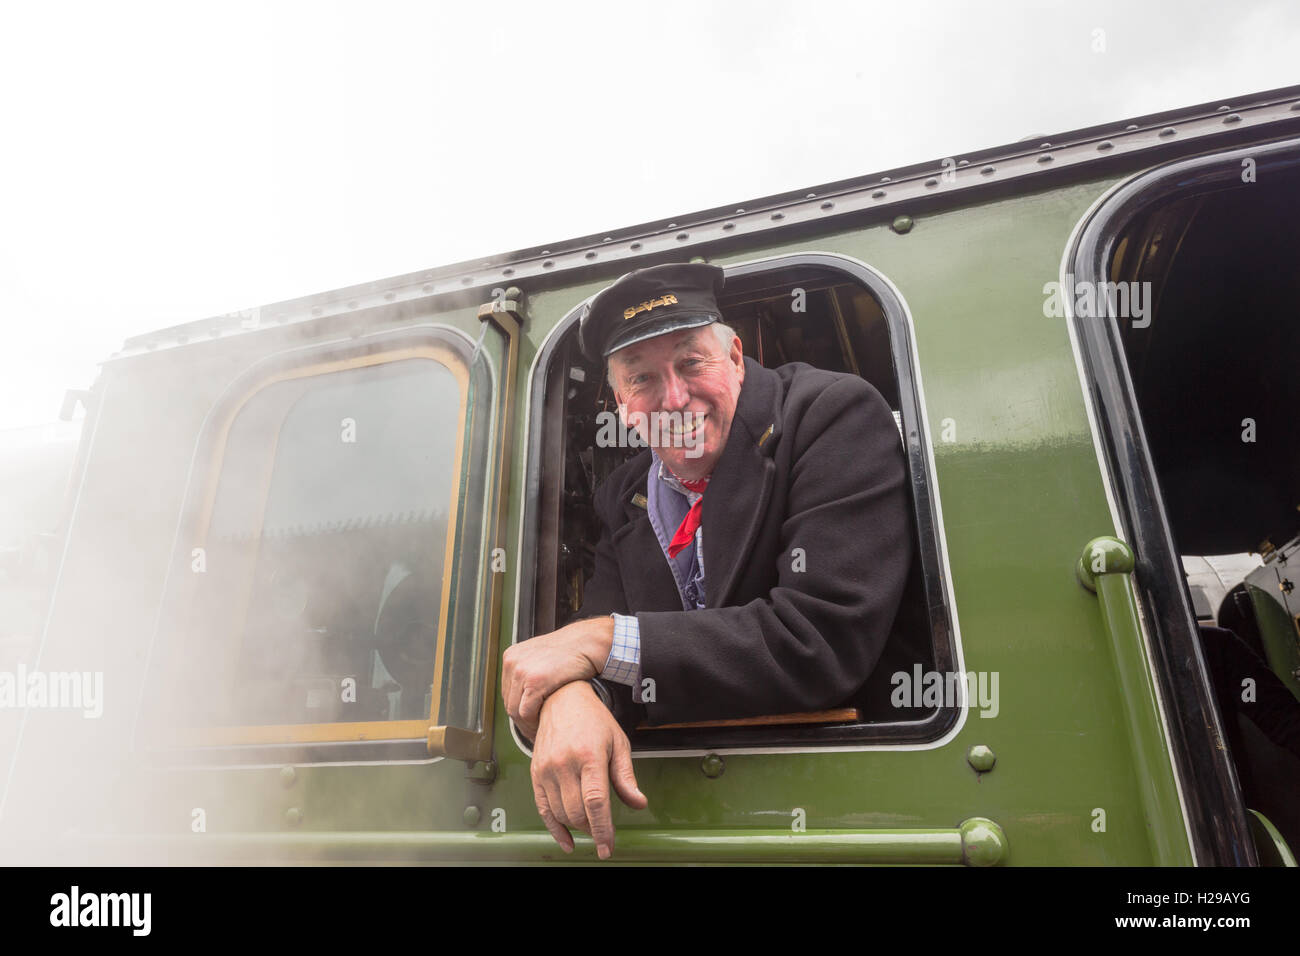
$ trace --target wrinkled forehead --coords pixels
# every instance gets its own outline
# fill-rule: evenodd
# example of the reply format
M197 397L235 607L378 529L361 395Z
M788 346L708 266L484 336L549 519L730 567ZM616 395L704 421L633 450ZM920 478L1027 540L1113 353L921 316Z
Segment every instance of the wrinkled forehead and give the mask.
M717 336L710 325L692 329L681 330L648 339L612 353L606 361L612 366L629 367L650 364L671 360L686 352L699 349L712 350L717 344Z

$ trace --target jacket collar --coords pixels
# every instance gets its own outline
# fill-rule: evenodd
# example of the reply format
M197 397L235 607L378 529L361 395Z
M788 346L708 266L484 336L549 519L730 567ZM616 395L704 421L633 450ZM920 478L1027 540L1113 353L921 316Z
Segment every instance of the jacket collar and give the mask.
M745 375L728 439L703 499L701 523L704 530L707 553L706 595L708 608L724 606L734 588L766 514L775 475L772 453L778 442L782 425L780 376L745 357Z

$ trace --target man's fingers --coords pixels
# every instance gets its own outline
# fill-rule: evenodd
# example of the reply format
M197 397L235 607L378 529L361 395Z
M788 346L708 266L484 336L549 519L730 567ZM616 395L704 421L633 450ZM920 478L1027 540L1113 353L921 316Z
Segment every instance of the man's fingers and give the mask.
M540 715L541 707L545 697L525 685L522 689L518 700L516 721L536 724Z
M521 721L517 721L516 725L523 736L535 742L539 729L539 725L535 723L531 724Z
M625 735L620 734L614 741L613 755L610 764L612 786L623 802L634 809L644 809L648 804L648 800L639 790L634 773L629 742Z
M612 820L607 767L599 760L583 766L581 788L585 815L590 828L590 833L597 846L598 856L602 859L607 859L613 851L615 830Z
M560 801L563 807L564 822L569 826L590 833L590 827L586 817L579 775L574 767L575 772L562 774L559 781L560 791Z
M551 809L550 802L544 789L534 781L535 802L540 816L544 824L555 840L566 853L572 853L574 849L574 842L570 833L556 818Z

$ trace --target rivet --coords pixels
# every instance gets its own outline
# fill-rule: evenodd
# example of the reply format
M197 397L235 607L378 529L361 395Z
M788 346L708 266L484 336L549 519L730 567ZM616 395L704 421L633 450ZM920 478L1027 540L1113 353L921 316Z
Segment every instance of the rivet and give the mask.
M872 199L880 199L886 196L886 190L877 190L872 193Z
M817 193L813 192L811 192L807 194L806 198L811 199L816 198Z
M689 234L684 232L679 234L675 237L679 241L683 241L689 238Z
M740 207L736 209L736 214L741 214L745 213L745 209L742 207Z
M995 167L991 165L987 165L982 167L979 174L986 176L994 174L995 170Z
M470 805L466 807L463 813L463 819L466 826L471 827L477 826L481 819L481 812L479 807Z
M962 159L958 161L957 165L960 167L969 165L969 160Z
M302 810L297 807L290 807L285 813L285 822L290 826L297 826L301 824L303 816Z
M725 772L725 764L723 758L716 754L712 753L705 756L701 762L701 770L706 777L713 779L720 777Z
M506 277L509 277L513 275L515 271L513 267L509 267L503 270L502 275Z
M784 218L784 213L779 212L775 212L771 214L770 219L774 221L778 221Z
M1240 114L1233 113L1224 117L1223 122L1226 124L1230 124L1240 122L1241 118Z
M1136 124L1130 124L1125 127L1126 130L1131 131L1139 129L1139 126Z
M1052 144L1049 142L1044 142L1040 144L1040 149L1046 149L1051 148Z
M592 260L596 258L597 254L593 251L588 251L585 255L586 260Z
M881 178L880 182L885 183L891 182L892 181L890 177L889 176L885 176Z
M905 234L911 230L913 226L913 219L909 216L903 215L895 218L891 225L891 229L899 234Z
M286 788L292 787L297 778L296 769L290 765L286 765L281 768L280 773L280 783Z
M991 771L996 761L996 756L990 748L984 745L974 745L969 748L967 755L968 762L972 768L981 773Z
M1105 151L1109 150L1113 148L1113 144L1110 140L1106 140L1097 144L1097 151Z
M551 268L554 264L554 260L547 260L542 263L543 268Z
M1040 154L1037 158L1037 163L1044 164L1053 161L1052 155L1044 153L1045 154Z
M1171 127L1166 127L1160 131L1158 135L1164 137L1172 136L1176 134L1175 128Z
M729 231L735 229L735 224L731 222L723 223L722 229L725 231Z
M1290 107L1290 111L1300 111L1300 102L1296 102Z
M608 242L612 241L612 237L608 236L605 236L602 241L604 242Z
M635 242L630 245L630 250L635 251L642 249L642 243L639 242Z
M924 185L928 188L936 187L939 182L937 178L931 177L925 181Z
M1216 111L1219 112L1226 112L1230 110L1230 106L1226 105L1220 105Z
M826 210L833 209L834 203L830 201L824 201L820 206L821 209Z

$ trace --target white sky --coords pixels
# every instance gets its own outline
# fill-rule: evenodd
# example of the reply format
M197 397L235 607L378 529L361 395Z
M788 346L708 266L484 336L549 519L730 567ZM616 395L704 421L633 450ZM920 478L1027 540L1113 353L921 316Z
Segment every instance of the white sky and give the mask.
M89 386L100 362L133 333L251 306L964 152L1020 139L1300 82L1300 3L1172 0L1084 3L675 2L241 3L227 3L4 3L0 17L0 429L53 421L65 388ZM1105 52L1092 51L1095 29L1104 30Z

